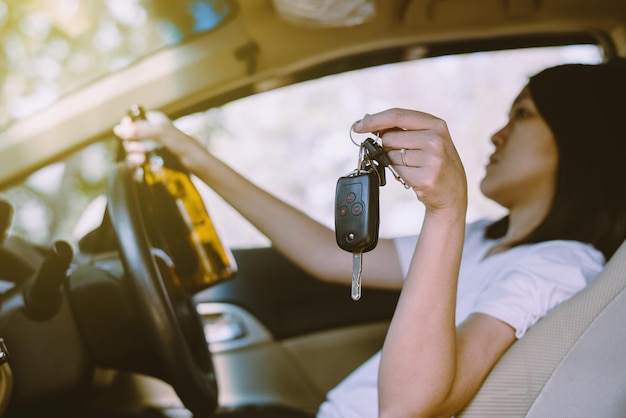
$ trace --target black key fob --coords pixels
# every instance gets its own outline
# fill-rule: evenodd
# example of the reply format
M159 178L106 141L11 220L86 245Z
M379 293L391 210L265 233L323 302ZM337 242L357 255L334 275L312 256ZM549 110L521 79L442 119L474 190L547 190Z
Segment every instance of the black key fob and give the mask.
M359 170L338 179L336 187L335 208L335 224L336 240L339 247L349 252L357 253L370 251L377 245L379 224L379 176L374 170Z

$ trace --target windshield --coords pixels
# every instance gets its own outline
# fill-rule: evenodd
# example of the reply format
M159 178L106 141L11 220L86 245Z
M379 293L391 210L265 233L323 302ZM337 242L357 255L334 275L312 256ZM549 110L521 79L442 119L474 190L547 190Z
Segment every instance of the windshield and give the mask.
M94 1L66 0L0 0L0 87L2 94L0 100L0 130L5 129L12 121L32 115L51 104L61 96L107 74L119 70L164 47L180 43L192 36L213 29L233 12L231 2L224 0L116 0Z

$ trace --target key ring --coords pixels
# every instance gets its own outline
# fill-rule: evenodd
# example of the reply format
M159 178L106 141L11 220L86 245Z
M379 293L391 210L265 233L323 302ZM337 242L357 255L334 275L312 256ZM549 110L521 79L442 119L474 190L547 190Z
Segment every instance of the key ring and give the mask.
M360 148L365 140L360 143L358 143L354 138L353 136L354 130L353 131L354 126L361 120L357 120L351 125L349 133L349 136L352 143ZM380 143L380 141L379 141L381 138L378 132L374 133L368 133L358 134L361 135L370 136L370 134L376 135L374 140L378 143Z
M372 139L371 136L366 139L359 144L354 139L352 135L354 125L360 121L356 121L351 126L349 135L352 142L360 148L356 172L359 173L362 165L367 157L371 162L372 157L380 165L389 169L393 174L395 179L403 185L406 190L411 188L399 174L394 167L386 152L378 140L381 138L378 132L375 133L375 139ZM404 152L401 151L401 155L403 164L406 165L404 153L407 149L403 149Z

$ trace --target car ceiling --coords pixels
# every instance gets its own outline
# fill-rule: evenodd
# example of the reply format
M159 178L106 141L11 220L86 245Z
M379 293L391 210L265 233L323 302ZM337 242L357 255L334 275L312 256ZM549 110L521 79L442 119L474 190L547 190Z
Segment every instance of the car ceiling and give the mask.
M90 143L111 136L111 129L132 103L139 103L149 108L160 109L173 117L221 104L232 99L336 71L343 71L359 67L446 53L570 42L584 42L592 38L603 45L609 54L626 55L626 2L611 0L428 0L406 0L378 1L375 19L365 24L347 28L314 28L287 23L277 15L270 0L240 0L233 17L217 29L176 47L165 49L63 98L42 112L13 124L0 134L0 187L6 187L38 168Z

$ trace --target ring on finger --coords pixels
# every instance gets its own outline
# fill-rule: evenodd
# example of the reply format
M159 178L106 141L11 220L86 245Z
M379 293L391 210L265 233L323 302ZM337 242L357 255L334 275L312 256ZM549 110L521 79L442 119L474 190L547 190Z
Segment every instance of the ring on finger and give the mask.
M408 151L404 148L402 148L401 150L400 148L400 153L402 165L406 166L408 165L405 159L406 151Z

